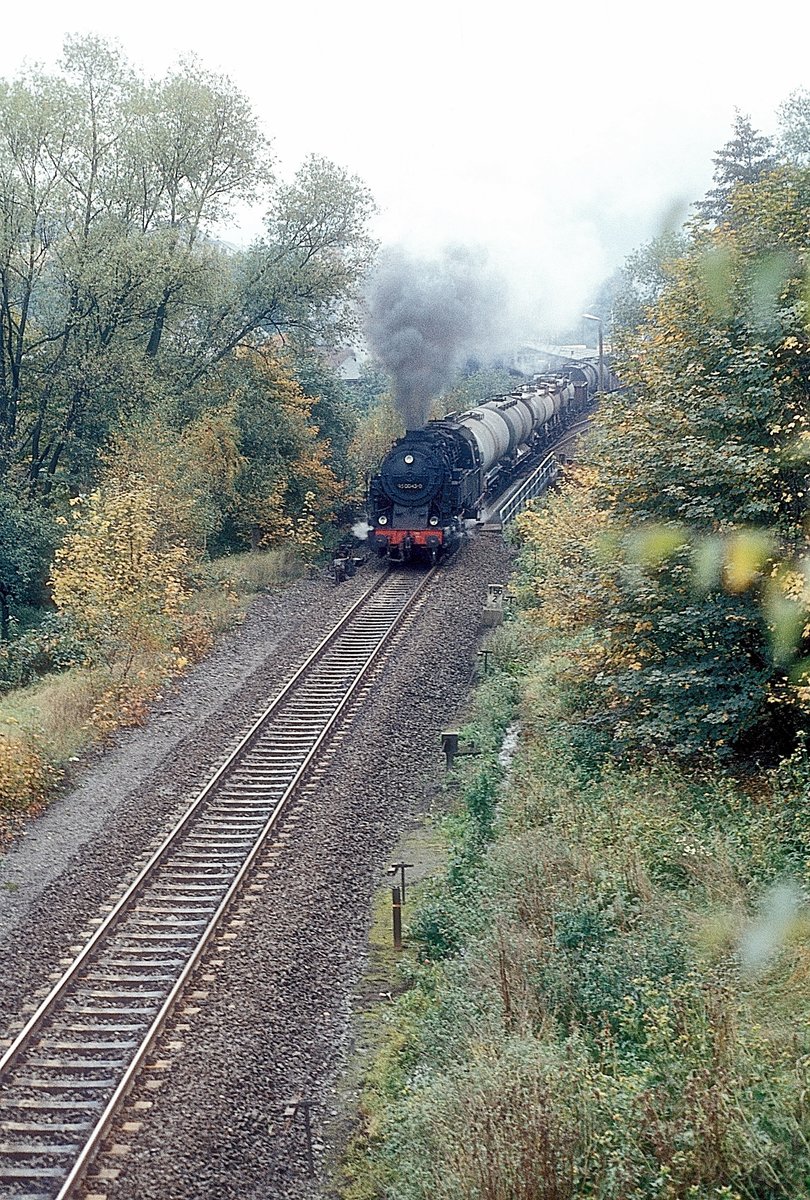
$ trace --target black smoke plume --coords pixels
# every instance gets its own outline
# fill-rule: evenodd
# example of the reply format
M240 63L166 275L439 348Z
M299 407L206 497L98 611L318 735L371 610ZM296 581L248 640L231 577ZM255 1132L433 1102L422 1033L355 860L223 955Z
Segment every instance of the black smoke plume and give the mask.
M486 269L486 255L463 247L450 247L434 260L417 259L398 249L386 252L374 277L368 295L368 336L373 351L394 379L396 404L407 429L421 429L428 420L431 400L452 382L455 372L468 355L485 357L495 343L496 328L504 306L504 284Z

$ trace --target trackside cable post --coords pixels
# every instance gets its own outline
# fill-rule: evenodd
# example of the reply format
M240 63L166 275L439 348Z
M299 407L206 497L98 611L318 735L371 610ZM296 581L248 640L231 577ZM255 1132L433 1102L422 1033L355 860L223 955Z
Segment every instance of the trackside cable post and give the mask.
M441 735L441 745L446 757L446 770L452 770L455 758L461 756L476 756L481 753L473 742L463 748L459 745L459 731L444 731Z
M401 901L404 906L406 899L406 884L405 873L406 869L412 868L414 864L399 861L392 864L389 869L389 874L394 875L400 870Z
M459 735L457 731L446 731L441 733L441 745L446 757L446 770L452 769L454 758L459 752Z
M392 910L393 932L393 941L395 950L402 951L402 902L400 889L397 885L392 888Z

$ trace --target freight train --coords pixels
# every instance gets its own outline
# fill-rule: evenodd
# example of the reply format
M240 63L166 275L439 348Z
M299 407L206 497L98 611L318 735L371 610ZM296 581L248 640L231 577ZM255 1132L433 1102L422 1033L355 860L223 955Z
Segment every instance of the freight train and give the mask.
M494 398L462 414L429 421L423 429L408 431L390 450L369 485L367 511L369 548L378 555L400 563L416 557L434 562L455 550L463 539L467 521L478 519L484 499L495 495L540 459L589 404L599 388L599 370L589 361L563 365L553 374L539 376L507 395ZM602 390L614 390L619 381L603 366Z

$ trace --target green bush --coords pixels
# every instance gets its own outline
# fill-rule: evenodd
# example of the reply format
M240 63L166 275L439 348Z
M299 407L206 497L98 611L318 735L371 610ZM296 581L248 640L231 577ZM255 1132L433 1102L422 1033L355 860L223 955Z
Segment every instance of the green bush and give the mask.
M85 649L69 619L55 613L46 615L37 626L30 628L7 642L0 642L0 690L9 690L24 687L47 674L68 669L81 663L85 656Z

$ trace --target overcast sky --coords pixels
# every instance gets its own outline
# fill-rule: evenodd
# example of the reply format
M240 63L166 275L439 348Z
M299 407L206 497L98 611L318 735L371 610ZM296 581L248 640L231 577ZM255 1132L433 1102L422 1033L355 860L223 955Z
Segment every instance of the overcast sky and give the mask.
M794 0L751 9L737 0L681 0L676 4L617 0L546 5L506 1L415 0L391 3L352 0L205 6L144 0L121 7L95 0L41 1L37 4L7 6L2 23L0 75L14 76L25 60L55 64L65 33L93 32L119 41L130 59L148 74L161 75L179 56L193 50L208 68L228 74L253 101L273 143L281 175L290 175L309 152L325 155L365 179L381 208L377 232L384 242L402 242L427 250L451 240L484 245L511 279L524 306L548 321L578 313L595 287L633 248L679 218L710 184L713 152L729 138L736 105L764 132L775 132L775 108L795 87L810 86L810 6Z

